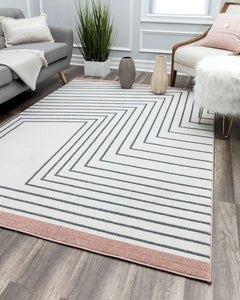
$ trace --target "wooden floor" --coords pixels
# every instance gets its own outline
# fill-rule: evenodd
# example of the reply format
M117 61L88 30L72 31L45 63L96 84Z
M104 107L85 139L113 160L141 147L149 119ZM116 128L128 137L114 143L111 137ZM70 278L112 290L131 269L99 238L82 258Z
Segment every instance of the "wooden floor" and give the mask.
M131 300L179 300L183 299L192 300L240 300L240 174L240 120L236 118L230 139L224 140L221 136L221 122L218 118L216 122L215 155L214 197L213 238L213 281L211 285L196 280L190 279L119 260L103 256L47 241L16 232L0 228L0 300ZM62 85L58 76L55 77L40 85L35 92L28 91L0 106L0 123L18 113ZM77 76L83 77L83 68L78 66L72 66L66 72L66 76L69 81ZM150 83L151 73L137 71L136 82L143 83ZM178 76L176 86L185 88L193 85L191 78ZM104 79L117 80L117 70L113 70Z

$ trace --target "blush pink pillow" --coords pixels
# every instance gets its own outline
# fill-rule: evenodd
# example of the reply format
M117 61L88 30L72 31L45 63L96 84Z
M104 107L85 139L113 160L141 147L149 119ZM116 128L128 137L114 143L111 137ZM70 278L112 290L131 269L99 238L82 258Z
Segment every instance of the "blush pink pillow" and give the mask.
M235 51L240 50L240 14L232 14L222 13L217 16L210 30L207 35L197 46L203 46L216 48L223 49L231 51Z

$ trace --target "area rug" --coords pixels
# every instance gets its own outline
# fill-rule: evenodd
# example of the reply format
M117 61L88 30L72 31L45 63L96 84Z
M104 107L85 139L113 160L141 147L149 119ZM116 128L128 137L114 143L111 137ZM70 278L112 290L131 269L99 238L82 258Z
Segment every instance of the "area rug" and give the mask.
M168 91L163 95L154 95L149 86L135 86L131 89L122 89L118 83L80 80L76 79L54 92L4 124L0 128L0 226L12 229L54 241L178 274L211 282L211 242L213 151L213 130L214 116L207 112L203 115L202 123L198 125L199 108L193 104L193 95L191 91L173 89Z

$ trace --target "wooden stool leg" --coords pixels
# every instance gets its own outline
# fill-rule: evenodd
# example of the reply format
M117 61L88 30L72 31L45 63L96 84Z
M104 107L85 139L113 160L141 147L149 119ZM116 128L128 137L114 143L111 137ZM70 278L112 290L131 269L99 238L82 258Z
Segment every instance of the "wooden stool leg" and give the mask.
M223 116L223 126L222 131L224 139L225 138L229 138L231 131L233 123L234 118L232 116L231 120L228 130L227 134L225 134L225 116Z
M200 114L198 122L199 125L200 123L202 118L203 112L203 108L201 108Z
M63 71L62 71L58 73L60 74L59 75L63 83L64 84L68 83L67 82L66 78Z

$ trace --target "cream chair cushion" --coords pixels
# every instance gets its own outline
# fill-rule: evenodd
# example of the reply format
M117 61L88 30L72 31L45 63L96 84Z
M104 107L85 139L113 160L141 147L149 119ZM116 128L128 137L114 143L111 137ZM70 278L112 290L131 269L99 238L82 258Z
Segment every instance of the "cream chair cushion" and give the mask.
M192 76L195 76L195 69L198 62L207 57L212 56L225 56L231 54L232 52L230 51L219 49L207 47L202 47L198 46L197 47L198 43L191 43L193 44L186 45L178 48L175 53L174 62L174 70L178 71L179 72L186 73Z

